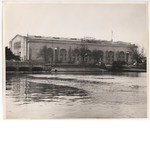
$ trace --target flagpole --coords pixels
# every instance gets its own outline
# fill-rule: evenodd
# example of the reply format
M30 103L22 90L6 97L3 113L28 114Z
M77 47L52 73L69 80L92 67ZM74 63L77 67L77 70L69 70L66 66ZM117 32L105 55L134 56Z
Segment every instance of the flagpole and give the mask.
M111 40L113 43L113 30L111 30Z

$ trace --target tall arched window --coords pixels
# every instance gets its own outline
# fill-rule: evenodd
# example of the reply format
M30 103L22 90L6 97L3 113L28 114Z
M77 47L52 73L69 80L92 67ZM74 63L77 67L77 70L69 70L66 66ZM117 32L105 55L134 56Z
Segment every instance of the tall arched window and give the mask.
M74 63L75 63L79 62L80 58L79 50L75 49L74 51L73 49L72 58L74 59L72 59Z
M124 56L125 58L125 54L122 50L120 53L119 51L119 60L121 61L125 61Z
M67 51L65 49L61 49L60 52L60 59L63 63L64 62L67 60Z

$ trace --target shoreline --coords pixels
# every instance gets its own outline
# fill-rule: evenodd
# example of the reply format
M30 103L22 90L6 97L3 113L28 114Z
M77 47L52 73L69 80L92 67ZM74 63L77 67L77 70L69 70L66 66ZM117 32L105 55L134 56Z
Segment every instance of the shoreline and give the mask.
M120 70L116 70L112 71L113 70L106 68L108 69L94 68L88 67L84 67L78 68L80 67L76 68L56 67L54 68L50 71L6 71L6 73L47 73L62 72L148 72L144 69L130 68Z

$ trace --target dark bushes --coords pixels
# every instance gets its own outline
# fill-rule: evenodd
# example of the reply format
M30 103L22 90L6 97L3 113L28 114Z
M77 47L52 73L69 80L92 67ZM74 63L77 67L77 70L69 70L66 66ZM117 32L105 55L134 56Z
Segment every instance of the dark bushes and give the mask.
M118 70L122 70L124 66L122 65L126 65L126 62L122 61L114 61L111 68L112 71Z
M105 63L101 62L100 66L99 67L99 68L104 69L106 69Z

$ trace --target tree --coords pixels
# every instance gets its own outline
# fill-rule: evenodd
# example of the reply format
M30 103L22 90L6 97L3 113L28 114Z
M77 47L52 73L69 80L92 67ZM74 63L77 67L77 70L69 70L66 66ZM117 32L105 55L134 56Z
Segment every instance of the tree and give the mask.
M45 62L47 63L51 60L50 59L51 56L53 62L53 49L49 48L48 49L46 45L44 46L43 47L40 51L37 56L37 58L43 57Z
M20 60L20 56L17 56L13 54L10 48L6 47L5 48L5 56L6 60L13 60L11 59L16 60Z
M142 63L145 59L146 55L146 51L144 47L141 48L140 56L142 60Z
M89 55L90 53L89 49L88 51L88 46L87 46L83 44L80 45L76 47L78 48L74 49L79 51L79 55L81 56L83 61L83 65L84 65L84 61L85 57Z
M132 59L136 61L138 63L142 63L142 62L146 56L145 48L144 47L140 48L140 46L136 46L136 48L131 48L132 52Z
M95 50L92 52L92 56L94 60L94 62L98 62L100 58L103 58L103 53L100 51Z

